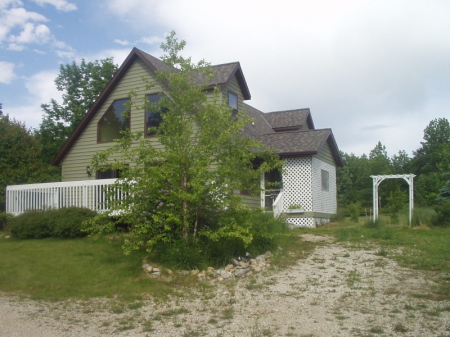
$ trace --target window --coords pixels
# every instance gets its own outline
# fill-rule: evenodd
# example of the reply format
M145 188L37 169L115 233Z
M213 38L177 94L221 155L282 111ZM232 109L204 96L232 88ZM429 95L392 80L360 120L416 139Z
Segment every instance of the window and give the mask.
M325 170L322 169L321 172L321 190L324 191L328 192L329 190L329 172Z
M119 178L120 176L120 172L119 170L115 170L109 169L105 171L100 171L100 170L96 172L96 179L106 179Z
M115 100L107 110L100 120L98 124L98 141L101 142L112 141L115 139L123 138L122 137L121 131L124 131L130 127L130 120L129 116L124 119L123 113L126 111L127 107L125 104L131 100L127 98L125 99Z
M234 117L237 113L238 109L238 96L235 94L231 92L229 92L228 95L228 104L233 110L232 109L232 114Z
M147 136L153 135L157 132L153 129L149 130L149 128L158 128L162 121L162 114L167 111L167 108L159 107L155 106L151 106L146 112L145 119L146 126L145 127L145 131ZM163 98L165 94L151 94L147 96L149 105L153 105Z

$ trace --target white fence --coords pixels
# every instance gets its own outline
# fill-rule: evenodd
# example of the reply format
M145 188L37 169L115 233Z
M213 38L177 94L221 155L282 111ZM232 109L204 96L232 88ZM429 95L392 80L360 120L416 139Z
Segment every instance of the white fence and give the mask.
M29 210L57 209L67 207L84 207L99 212L109 210L107 196L112 185L117 179L102 179L100 180L74 181L69 182L47 183L7 186L6 191L6 212L17 215ZM121 199L123 193L119 190L115 190L115 198Z
M274 217L279 217L282 212L283 212L284 200L284 195L283 191L280 191L273 203L273 209Z

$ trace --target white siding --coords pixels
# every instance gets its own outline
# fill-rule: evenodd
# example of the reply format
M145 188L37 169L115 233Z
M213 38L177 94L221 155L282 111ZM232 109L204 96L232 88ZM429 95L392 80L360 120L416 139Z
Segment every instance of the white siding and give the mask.
M316 212L331 214L335 214L337 210L336 193L336 171L335 166L329 164L316 158L312 158L312 175L313 207L313 211ZM329 191L322 191L321 177L321 170L326 170L329 174Z

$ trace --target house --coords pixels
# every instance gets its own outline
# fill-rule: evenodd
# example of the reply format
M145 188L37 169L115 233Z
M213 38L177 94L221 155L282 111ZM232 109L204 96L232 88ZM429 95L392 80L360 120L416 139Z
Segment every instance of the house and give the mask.
M285 216L287 222L294 226L311 226L328 221L332 215L336 213L336 166L342 166L342 160L332 133L330 129L315 130L309 109L304 109L264 113L243 102L251 98L240 64L236 62L214 66L215 74L209 83L208 89L219 87L222 93L221 100L237 110L245 110L254 121L251 125L247 125L244 129L245 134L258 140L277 151L281 158L286 160L282 175L278 172L267 173L260 183L273 182L280 182L279 186L260 196L250 196L242 192L243 202L253 207L266 207L273 210L275 214ZM121 112L125 109L124 105L129 99L129 93L132 88L140 98L148 97L150 101L158 101L160 94L168 91L165 83L156 79L155 71L167 71L168 67L164 62L138 49L134 48L52 162L62 168L62 182L77 185L73 182L92 181L117 178L120 173L115 171L97 172L90 172L89 162L94 154L109 147L114 139L120 137L120 131L129 127L132 132L143 131L154 146L158 146L157 138L147 132L148 127L157 126L160 116L154 112L132 107L129 118L123 118ZM60 207L62 195L54 196L56 192L49 190L46 194L50 207ZM88 197L94 192L76 191L64 200L73 200L81 198L97 200L102 199ZM289 213L289 206L294 204L303 206L301 212ZM150 89L146 89L142 81L142 76L155 85ZM20 197L15 196L16 205Z

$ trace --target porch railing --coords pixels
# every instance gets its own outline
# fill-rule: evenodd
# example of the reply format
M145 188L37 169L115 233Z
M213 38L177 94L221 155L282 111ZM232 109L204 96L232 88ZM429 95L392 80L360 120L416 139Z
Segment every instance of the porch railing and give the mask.
M273 203L273 209L274 217L278 218L283 211L284 199L284 195L283 191L280 191Z
M68 182L45 183L7 186L6 191L6 212L17 215L29 210L57 209L67 207L84 207L99 212L105 211L109 210L107 196L112 185L117 179L102 179L100 180L74 181ZM122 198L122 192L117 189L115 193L115 198Z

